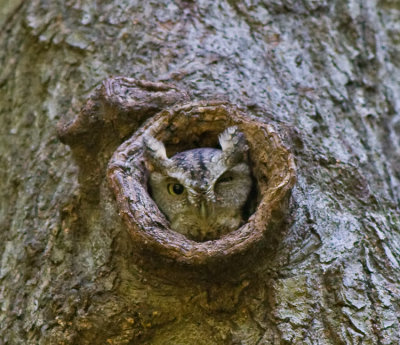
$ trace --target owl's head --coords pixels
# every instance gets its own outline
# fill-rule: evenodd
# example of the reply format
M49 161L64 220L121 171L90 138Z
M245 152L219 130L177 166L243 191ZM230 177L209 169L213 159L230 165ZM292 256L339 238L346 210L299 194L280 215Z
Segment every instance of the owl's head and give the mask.
M192 239L201 241L217 239L222 235L238 228L243 221L243 209L249 197L252 187L252 179L247 157L247 145L243 134L235 127L230 127L218 136L221 149L211 148L198 148L180 152L168 158L164 144L151 136L145 136L143 142L145 149L148 167L150 172L149 181L150 192L155 202L171 223L171 229L181 233Z

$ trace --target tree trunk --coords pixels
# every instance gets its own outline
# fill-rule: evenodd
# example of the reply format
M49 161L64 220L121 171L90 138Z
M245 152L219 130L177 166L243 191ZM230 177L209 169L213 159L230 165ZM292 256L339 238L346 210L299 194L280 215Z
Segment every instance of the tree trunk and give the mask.
M400 4L394 0L351 0L195 1L186 0L149 2L116 0L109 2L33 0L0 3L1 44L0 55L1 67L0 206L0 344L324 344L400 344L400 216L400 67L398 60L400 45ZM184 271L168 275L135 259L131 240L111 195L103 169L122 138L110 138L105 155L87 163L90 171L98 169L93 188L88 188L77 155L57 137L57 124L72 121L96 86L111 75L166 82L190 93L193 100L226 100L241 107L248 116L273 125L296 159L297 178L277 243L258 252L247 272L224 279Z

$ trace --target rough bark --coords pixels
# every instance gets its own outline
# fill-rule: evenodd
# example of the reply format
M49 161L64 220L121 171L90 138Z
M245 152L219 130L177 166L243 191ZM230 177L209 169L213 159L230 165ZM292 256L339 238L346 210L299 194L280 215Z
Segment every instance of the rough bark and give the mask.
M400 218L400 69L398 58L400 47L400 4L394 0L350 0L196 1L156 2L115 0L110 2L33 0L1 3L0 96L1 127L0 146L0 344L398 344L400 340L399 314L400 310ZM91 198L82 192L87 181L82 179L70 149L59 141L56 128L59 121L71 121L97 85L111 75L122 75L139 79L168 82L190 92L193 100L222 99L238 105L249 114L275 127L296 159L298 181L293 190L285 222L274 251L260 251L249 275L220 280L175 273L168 277L134 259L130 236L119 216L105 176L100 174L99 194ZM95 170L111 158L105 154L92 163ZM110 147L116 144L110 137Z

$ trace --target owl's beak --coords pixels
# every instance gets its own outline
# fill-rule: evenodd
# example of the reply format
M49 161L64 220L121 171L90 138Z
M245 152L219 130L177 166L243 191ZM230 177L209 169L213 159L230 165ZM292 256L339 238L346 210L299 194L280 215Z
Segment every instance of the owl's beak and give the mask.
M201 218L206 219L208 215L207 206L206 207L206 202L204 199L202 202L201 200L200 207L200 214Z

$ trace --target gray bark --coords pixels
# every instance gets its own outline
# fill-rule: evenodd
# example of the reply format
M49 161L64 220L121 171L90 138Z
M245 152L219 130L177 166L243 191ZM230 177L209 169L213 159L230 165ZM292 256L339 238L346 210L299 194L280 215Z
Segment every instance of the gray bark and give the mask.
M400 47L400 4L394 0L327 0L167 1L152 2L115 0L110 2L33 0L25 2L1 2L0 95L1 128L0 144L0 344L400 344L400 218L400 69L398 58ZM249 114L274 125L296 158L298 181L292 192L288 217L272 259L270 253L261 251L253 274L224 281L168 278L132 260L130 239L110 197L84 198L78 182L79 171L71 152L57 137L56 123L73 119L94 87L110 75L122 75L140 79L169 82L191 93L193 99L226 99L242 107ZM99 180L100 196L109 195L107 181Z

